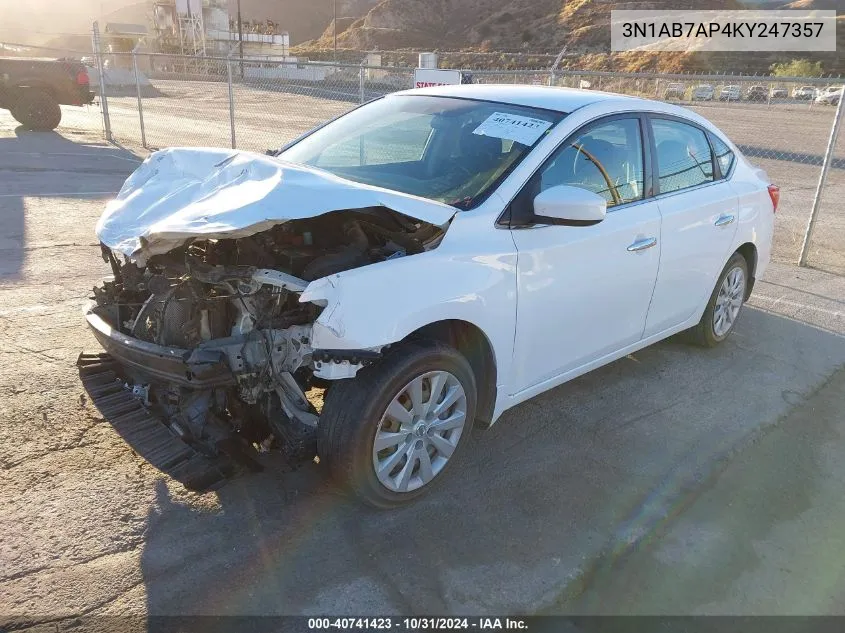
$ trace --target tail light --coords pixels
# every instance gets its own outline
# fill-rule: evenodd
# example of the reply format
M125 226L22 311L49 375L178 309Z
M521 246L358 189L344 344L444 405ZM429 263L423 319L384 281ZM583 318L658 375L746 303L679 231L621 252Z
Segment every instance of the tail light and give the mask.
M773 206L773 212L776 212L778 207L780 196L780 190L779 186L772 184L768 185L768 192L772 202Z
M76 83L81 86L84 85L88 85L90 82L87 70L83 69L77 72L76 79Z

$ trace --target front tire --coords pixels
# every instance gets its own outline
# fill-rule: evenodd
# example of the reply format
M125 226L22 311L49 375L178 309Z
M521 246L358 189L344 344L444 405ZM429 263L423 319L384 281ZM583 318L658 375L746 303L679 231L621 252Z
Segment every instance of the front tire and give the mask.
M738 251L732 255L722 272L711 295L706 308L699 323L687 332L692 343L705 347L714 347L724 341L732 332L737 321L746 297L746 292L749 281L749 273L747 261Z
M319 421L317 453L337 482L368 505L379 508L397 507L415 500L441 482L446 471L469 441L477 405L477 389L473 371L466 359L451 347L436 341L413 341L399 345L377 364L360 370L356 378L336 381L329 392Z

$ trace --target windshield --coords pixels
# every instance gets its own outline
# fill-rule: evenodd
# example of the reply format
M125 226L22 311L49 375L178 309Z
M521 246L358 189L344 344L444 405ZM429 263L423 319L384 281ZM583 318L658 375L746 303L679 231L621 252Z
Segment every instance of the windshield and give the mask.
M279 159L316 167L347 179L423 197L467 209L481 203L565 114L556 112L506 104L457 98L411 95L394 95L367 104L317 130L280 154Z

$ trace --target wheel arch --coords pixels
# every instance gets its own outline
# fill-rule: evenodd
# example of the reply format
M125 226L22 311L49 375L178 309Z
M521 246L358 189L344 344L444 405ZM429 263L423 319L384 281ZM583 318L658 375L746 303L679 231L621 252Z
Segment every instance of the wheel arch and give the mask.
M736 249L736 252L742 255L746 261L749 273L749 280L746 289L746 293L745 300L749 299L754 287L756 270L758 259L758 253L756 245L751 242L745 242Z
M444 319L421 327L407 335L403 340L424 339L432 339L440 341L454 348L466 358L475 374L478 391L478 403L476 420L484 426L492 424L497 394L497 367L494 349L488 337L481 328L471 322L459 319Z

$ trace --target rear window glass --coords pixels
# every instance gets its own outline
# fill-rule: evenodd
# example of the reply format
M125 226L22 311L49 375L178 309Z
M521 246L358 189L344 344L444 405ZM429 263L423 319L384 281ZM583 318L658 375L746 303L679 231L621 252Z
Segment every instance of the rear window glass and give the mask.
M721 139L714 135L711 135L711 137L716 159L719 166L722 177L727 177L732 169L735 159L735 155L725 143Z
M657 151L657 159L659 171L660 193L667 193L700 185L714 180L713 167L710 147L704 132L699 128L673 120L654 119L652 127Z

